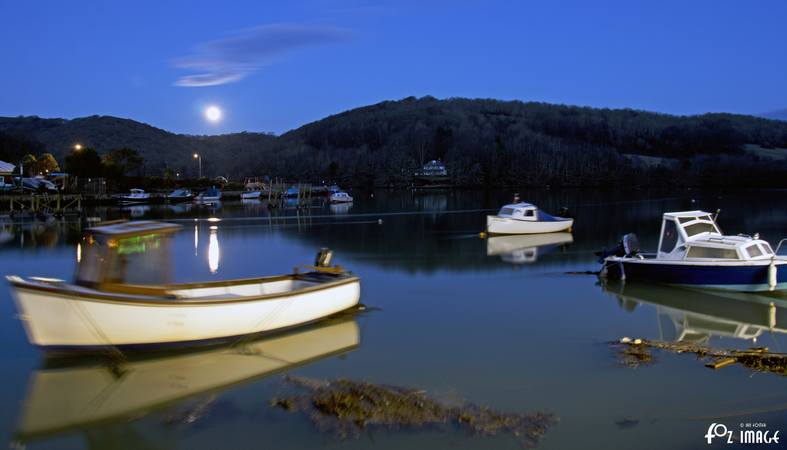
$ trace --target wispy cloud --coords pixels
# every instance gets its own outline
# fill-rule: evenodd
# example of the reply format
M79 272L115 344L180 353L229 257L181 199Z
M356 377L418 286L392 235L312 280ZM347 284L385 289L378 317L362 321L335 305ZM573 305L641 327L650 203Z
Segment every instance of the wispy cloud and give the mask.
M173 62L176 67L190 70L195 73L181 77L173 84L183 87L199 87L220 85L239 81L266 65L271 63L274 57L297 49L345 41L351 37L351 32L346 29L334 27L291 24L268 24L244 30L225 38L208 42L197 46L191 55L179 58Z

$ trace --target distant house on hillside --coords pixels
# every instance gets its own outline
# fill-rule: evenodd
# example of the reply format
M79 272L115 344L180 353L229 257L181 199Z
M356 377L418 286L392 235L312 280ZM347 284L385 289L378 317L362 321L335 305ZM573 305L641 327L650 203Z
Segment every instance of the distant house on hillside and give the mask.
M415 182L418 185L428 185L443 184L447 183L449 179L449 175L445 165L440 160L432 160L424 165L421 169L414 174Z

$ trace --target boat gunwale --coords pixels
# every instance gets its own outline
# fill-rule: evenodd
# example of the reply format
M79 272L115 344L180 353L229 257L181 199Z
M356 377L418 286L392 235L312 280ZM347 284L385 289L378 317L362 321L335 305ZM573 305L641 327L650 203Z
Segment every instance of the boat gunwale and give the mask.
M775 258L759 259L704 259L675 259L653 258L645 258L613 256L609 256L604 259L609 263L624 263L647 264L672 265L688 265L711 266L732 267L755 266L762 266L767 267L773 262L778 266L787 264L787 257L781 256L776 256Z
M77 291L53 285L47 285L41 282L35 283L18 276L7 276L6 278L16 289L32 291L44 292L61 297L70 298L78 297L78 300L104 303L170 307L195 306L210 306L270 300L328 289L352 283L360 283L360 278L353 275L348 275L332 281L318 282L313 286L308 286L293 290L259 295L202 299L169 297L138 294L133 293L132 290L108 294ZM185 283L160 286L163 291L173 291L183 289L193 289L219 287L234 285L253 284L257 282L287 280L301 278L303 274L290 274L256 278L218 281L205 283ZM68 282L66 285L77 286Z

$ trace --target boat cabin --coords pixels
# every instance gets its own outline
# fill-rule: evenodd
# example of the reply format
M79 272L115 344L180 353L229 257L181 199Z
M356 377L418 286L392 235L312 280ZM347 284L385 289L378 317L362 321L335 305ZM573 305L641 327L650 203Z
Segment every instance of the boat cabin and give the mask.
M529 203L522 202L520 203L504 205L498 213L498 217L508 218L517 220L532 221L539 221L539 208Z
M140 285L158 285L166 283L170 280L170 254L169 249L170 237L182 227L179 225L153 221L140 221L128 222L124 221L95 227L88 229L78 246L75 280L76 284L87 287L105 289L114 286L127 284Z
M734 236L724 236L718 226L712 214L699 210L693 211L664 213L663 218L657 256L660 259L685 260L745 260L768 259L773 256L773 252L769 244L765 241L744 235Z

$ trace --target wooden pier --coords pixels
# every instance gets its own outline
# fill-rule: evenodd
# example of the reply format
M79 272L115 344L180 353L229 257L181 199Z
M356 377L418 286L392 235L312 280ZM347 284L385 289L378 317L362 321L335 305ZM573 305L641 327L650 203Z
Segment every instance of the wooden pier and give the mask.
M58 192L57 194L40 194L36 193L26 194L8 194L0 197L0 210L7 209L9 215L13 216L26 214L37 216L45 216L52 215L56 217L60 217L66 215L80 215L82 212L82 196L79 194L63 194Z

